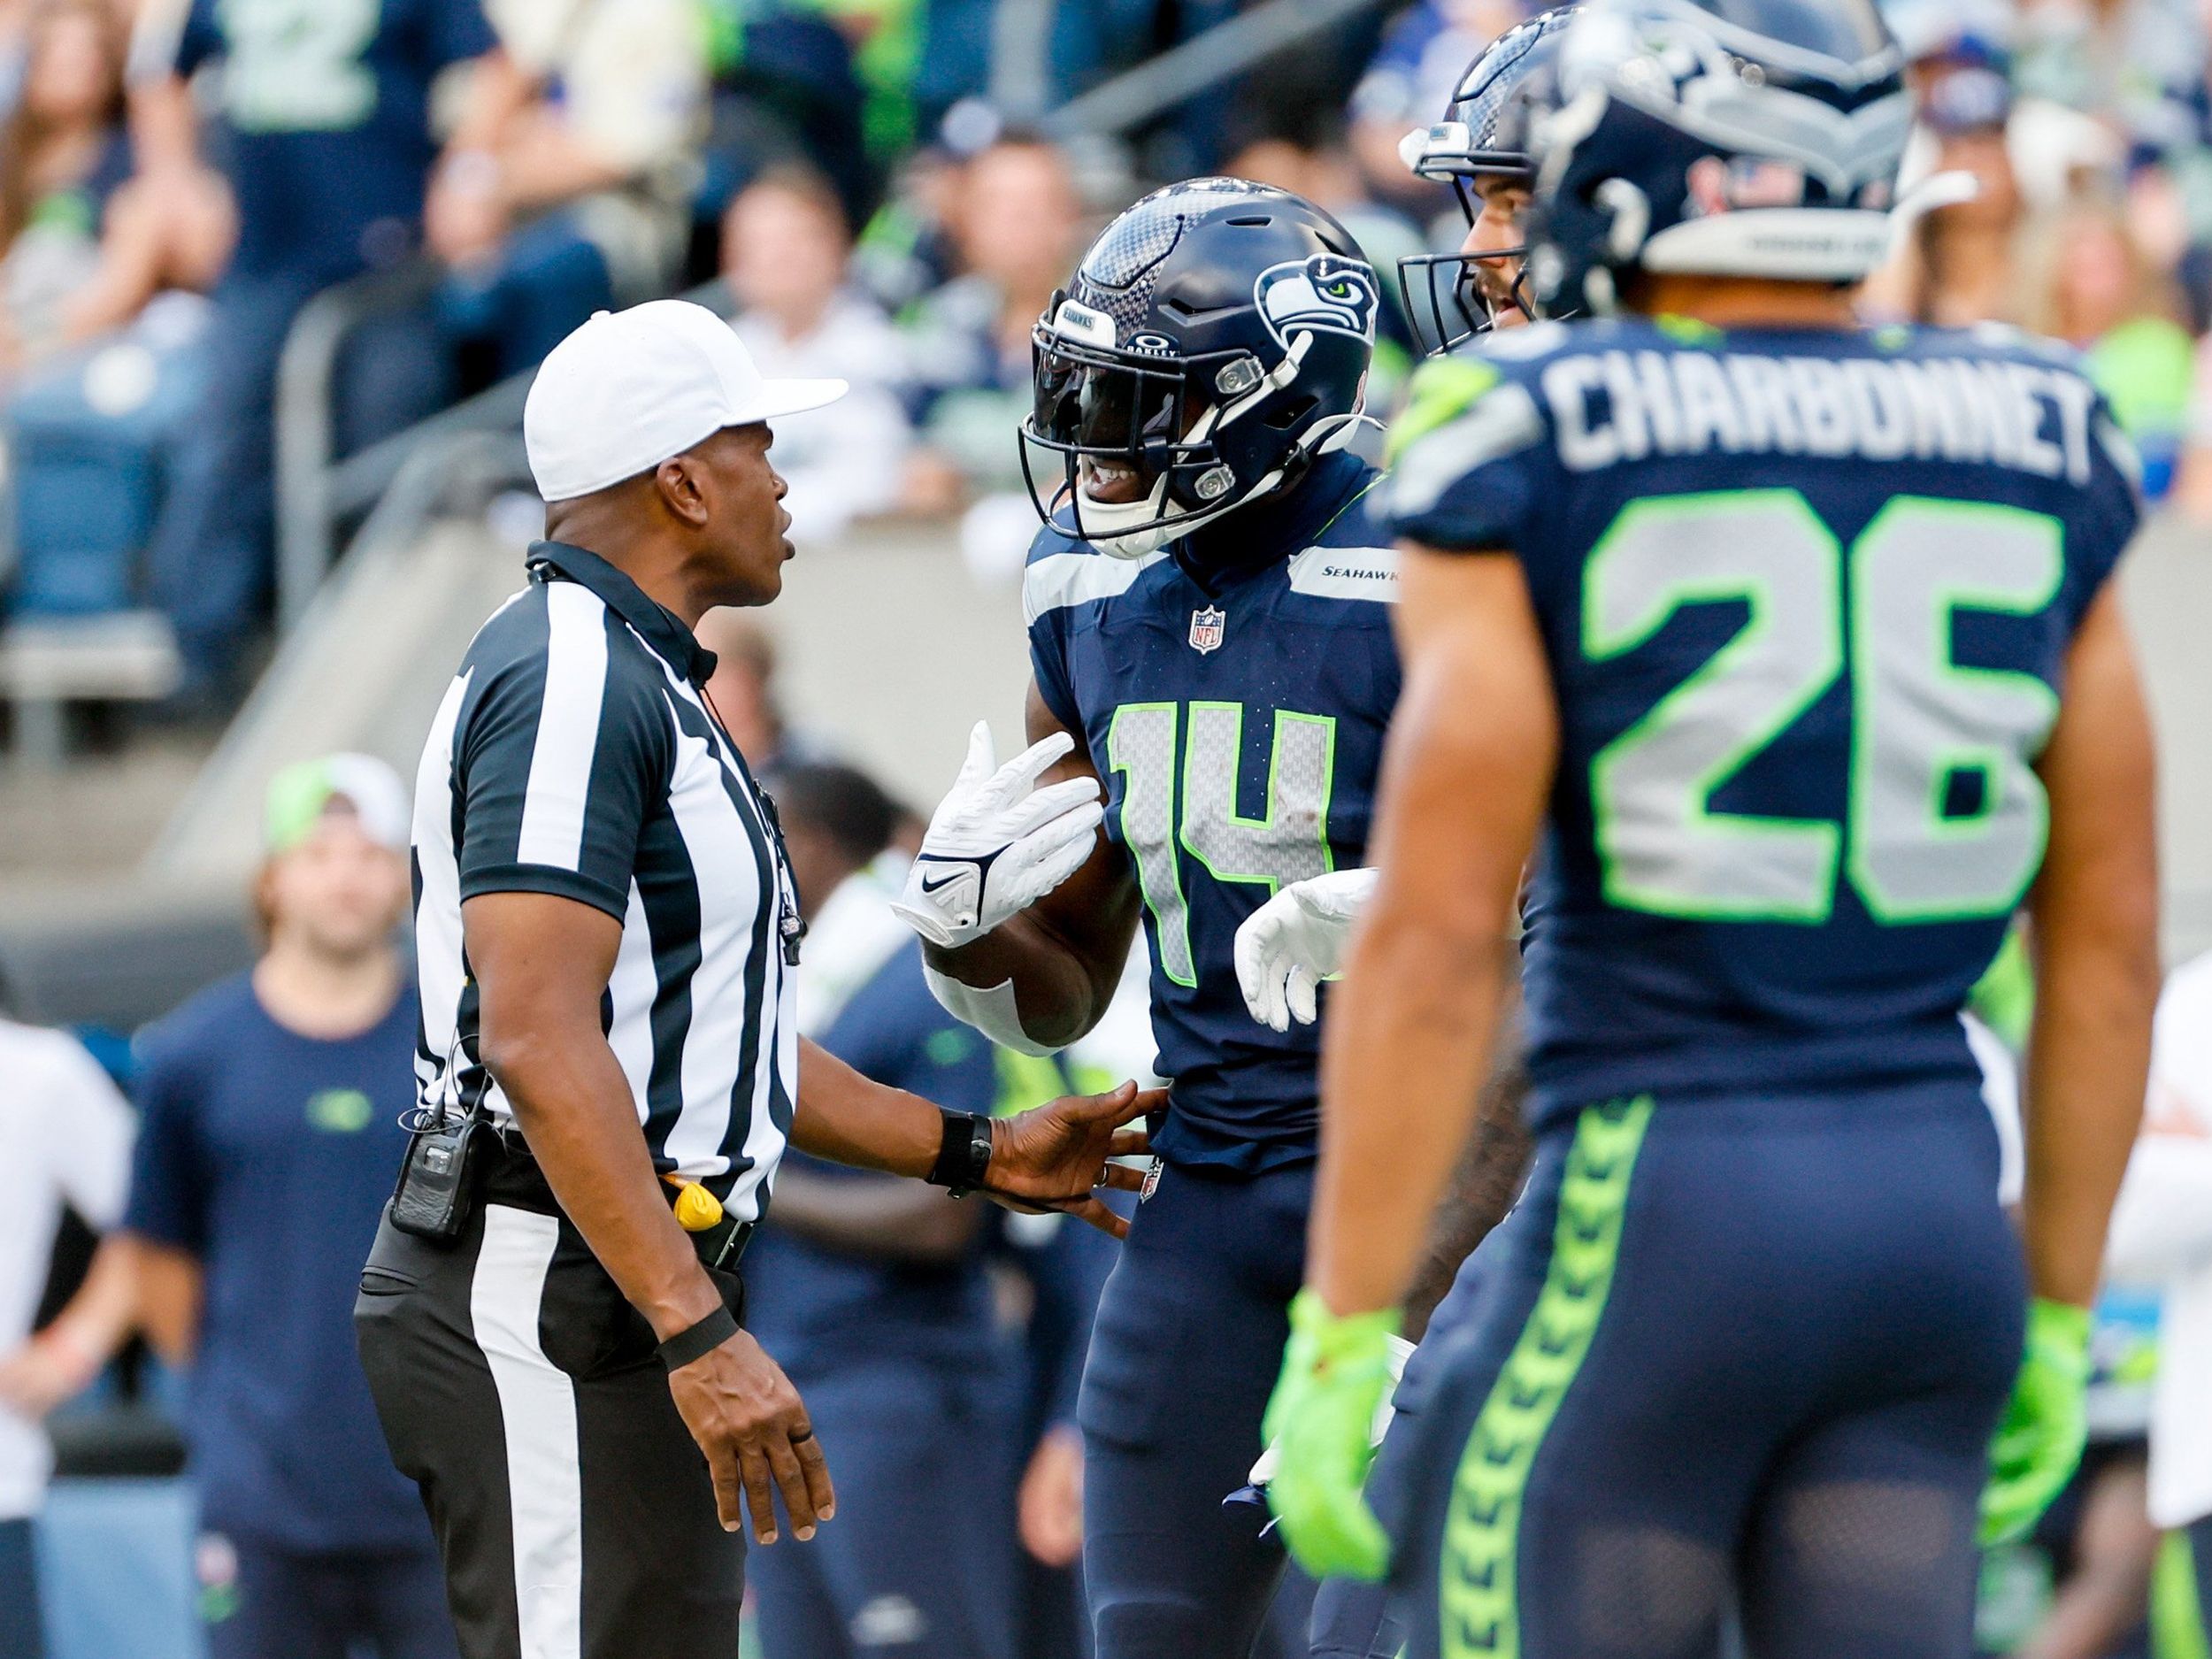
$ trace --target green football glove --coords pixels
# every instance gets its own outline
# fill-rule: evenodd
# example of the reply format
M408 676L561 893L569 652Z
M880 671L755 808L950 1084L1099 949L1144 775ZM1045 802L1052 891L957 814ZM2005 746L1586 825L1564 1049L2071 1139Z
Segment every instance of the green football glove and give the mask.
M1291 1333L1279 1381L1263 1422L1263 1439L1276 1448L1278 1462L1266 1492L1293 1557L1313 1577L1379 1580L1388 1565L1388 1540L1361 1493L1374 1453L1371 1434L1377 1408L1392 1380L1391 1340L1399 1329L1400 1314L1394 1310L1338 1317L1310 1287L1301 1292L1290 1309Z
M2030 1303L2023 1365L1991 1448L1991 1477L1981 1502L1980 1540L1984 1548L2015 1541L2026 1535L2074 1474L2085 1441L2091 1316L2088 1310L2038 1297Z

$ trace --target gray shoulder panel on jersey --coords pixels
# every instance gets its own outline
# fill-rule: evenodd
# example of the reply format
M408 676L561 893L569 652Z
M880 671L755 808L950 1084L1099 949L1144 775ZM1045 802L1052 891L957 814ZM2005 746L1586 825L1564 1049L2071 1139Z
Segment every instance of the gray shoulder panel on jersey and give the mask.
M1394 604L1398 597L1398 554L1394 547L1316 546L1305 549L1287 561L1286 569L1290 591L1312 596Z
M1534 446L1545 437L1544 418L1525 386L1510 380L1484 393L1465 413L1410 443L1398 461L1389 480L1388 510L1393 516L1402 517L1430 511L1451 485L1472 469Z
M1094 552L1052 554L1032 561L1025 569L1023 589L1025 626L1031 626L1049 611L1114 596L1128 590L1142 572L1168 557L1164 552L1156 551L1135 559L1122 559Z
M1480 348L1471 355L1506 361L1524 361L1544 356L1570 343L1572 337L1563 322L1545 319L1522 326L1491 330L1480 336Z

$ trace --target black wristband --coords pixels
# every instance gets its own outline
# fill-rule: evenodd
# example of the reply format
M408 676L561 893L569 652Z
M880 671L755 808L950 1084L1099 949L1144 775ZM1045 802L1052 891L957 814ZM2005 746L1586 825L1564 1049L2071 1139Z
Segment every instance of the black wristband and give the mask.
M658 1344L658 1354L671 1372L701 1358L737 1333L740 1328L736 1317L726 1306L719 1306L692 1326Z
M942 1118L941 1147L935 1164L926 1179L929 1183L949 1189L956 1197L984 1185L993 1149L993 1120L985 1116L940 1110Z

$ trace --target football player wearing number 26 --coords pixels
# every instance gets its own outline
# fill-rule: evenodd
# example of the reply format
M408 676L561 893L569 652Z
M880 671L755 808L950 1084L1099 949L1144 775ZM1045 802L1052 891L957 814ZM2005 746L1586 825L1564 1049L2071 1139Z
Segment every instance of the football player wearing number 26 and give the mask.
M1559 111L1539 134L1527 273L1540 322L1427 367L1399 433L1387 507L1402 551L1399 634L1407 673L1375 826L1377 884L1329 1007L1323 1142L1307 1275L1269 1425L1280 1440L1271 1497L1299 1557L1315 1570L1392 1573L1417 1658L1662 1659L1708 1652L1732 1607L1752 1659L1967 1659L1978 1540L2023 1532L2066 1479L2081 1447L2088 1320L2109 1212L2142 1099L2157 971L2152 750L2112 572L2139 518L2127 444L2067 355L2016 334L1855 327L1849 288L1883 257L1910 102L1872 0L1591 0L1561 43ZM1494 949L1534 847L1523 974L1537 1159L1523 1202L1486 1244L1482 1298L1435 1359L1408 1486L1379 1525L1359 1491L1395 1307L1474 1102L1497 1004ZM1998 1148L1959 1013L2020 906L2033 916L2039 996L2028 1059L2024 1238L1995 1201Z
M1099 1306L1078 1409L1086 1443L1085 1573L1099 1659L1180 1659L1247 1653L1282 1571L1283 1550L1248 1509L1224 1512L1222 1499L1244 1484L1301 1274L1316 1141L1317 1037L1311 1027L1269 1031L1246 1014L1231 959L1236 927L1280 887L1363 861L1376 766L1400 681L1390 625L1396 561L1369 513L1379 474L1344 447L1356 430L1379 300L1378 277L1340 225L1295 196L1239 180L1209 178L1156 191L1109 225L1036 327L1036 404L1024 439L1061 464L1024 579L1033 666L1026 753L1000 768L981 726L955 788L937 810L902 898L945 1006L1003 1044L1041 1052L1081 1036L1105 1010L1141 915L1149 944L1154 1028L1171 1102L1152 1141L1160 1163Z

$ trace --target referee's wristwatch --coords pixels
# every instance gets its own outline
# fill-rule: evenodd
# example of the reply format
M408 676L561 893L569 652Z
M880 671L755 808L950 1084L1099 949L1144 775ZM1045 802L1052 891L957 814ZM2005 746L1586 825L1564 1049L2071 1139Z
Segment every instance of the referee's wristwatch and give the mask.
M956 1198L984 1186L993 1150L994 1122L987 1116L954 1111L940 1108L942 1121L941 1145L936 1162L926 1179L929 1183L949 1188Z

